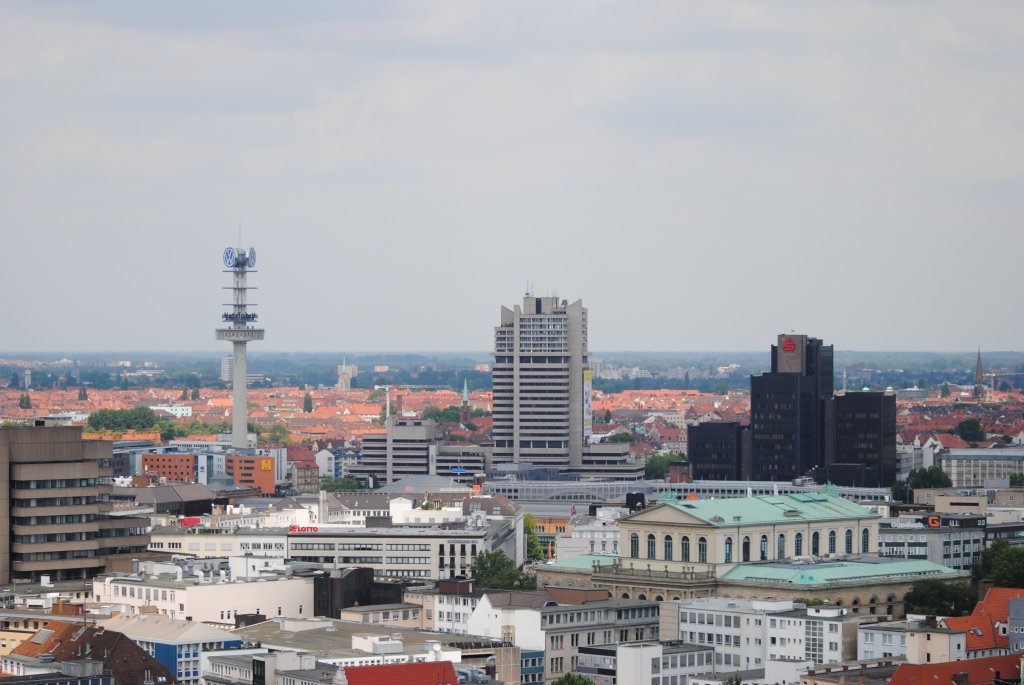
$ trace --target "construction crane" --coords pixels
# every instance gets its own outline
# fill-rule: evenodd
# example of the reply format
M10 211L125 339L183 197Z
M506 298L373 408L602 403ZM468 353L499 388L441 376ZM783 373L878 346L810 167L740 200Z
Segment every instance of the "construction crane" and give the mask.
M996 392L996 377L1013 376L1024 376L1024 372L989 372L982 375L992 378L990 384L992 393Z

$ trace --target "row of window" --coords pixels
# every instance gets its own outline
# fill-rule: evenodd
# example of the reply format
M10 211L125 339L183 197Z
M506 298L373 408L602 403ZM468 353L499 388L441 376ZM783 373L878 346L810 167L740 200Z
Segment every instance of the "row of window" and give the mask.
M676 560L674 551L675 541L673 535L664 535L662 545L663 556L659 558L657 554L658 541L654 533L649 533L646 539L646 559L691 562L691 545L690 536L683 535L680 541L680 557ZM747 562L752 560L751 536L743 536L740 543L739 558L734 558L734 542L732 536L724 538L723 563L730 563L737 561ZM760 535L757 555L761 561L769 560L769 540L767 535ZM707 563L707 538L699 537L697 541L697 563ZM810 535L810 555L822 555L820 532L816 531ZM852 529L846 529L844 536L843 552L847 554L854 554L854 533ZM634 532L630 537L630 558L640 558L640 535ZM804 554L804 534L799 532L794 535L793 544L793 556L800 556ZM776 541L776 559L786 558L786 534L778 534ZM827 534L827 554L837 554L837 532L833 530ZM861 544L860 553L868 553L870 546L870 532L868 528L864 528L861 533Z

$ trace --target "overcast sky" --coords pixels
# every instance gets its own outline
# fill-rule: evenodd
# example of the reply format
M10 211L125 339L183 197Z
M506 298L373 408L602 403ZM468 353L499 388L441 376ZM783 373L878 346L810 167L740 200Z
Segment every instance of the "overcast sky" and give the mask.
M860 2L517 2L85 3L76 1L0 3L0 350L228 350L212 336L226 300L220 253L239 240L258 249L260 271L251 278L267 338L258 350L490 350L500 306L518 303L529 281L536 293L583 300L590 313L590 348L597 350L761 350L789 329L818 336L842 350L1024 350L1021 273L1024 206L1024 3Z

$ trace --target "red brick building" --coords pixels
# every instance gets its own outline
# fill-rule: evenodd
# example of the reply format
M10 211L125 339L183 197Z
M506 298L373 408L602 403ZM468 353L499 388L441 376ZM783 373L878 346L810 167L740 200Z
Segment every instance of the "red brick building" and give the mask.
M147 454L142 456L142 469L144 474L156 475L169 481L190 483L195 481L197 462L197 456L190 454Z

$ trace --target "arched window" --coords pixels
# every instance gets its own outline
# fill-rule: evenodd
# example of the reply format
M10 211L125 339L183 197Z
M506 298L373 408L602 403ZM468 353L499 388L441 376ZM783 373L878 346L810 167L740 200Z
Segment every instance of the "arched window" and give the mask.
M869 600L869 613L873 615L877 613L877 597L873 596Z
M803 537L802 533L799 532L795 534L794 543L794 556L802 556L802 551Z
M700 537L698 540L698 563L707 563L707 541L705 537Z
M889 616L893 616L895 610L896 596L892 594L887 596L886 603L886 611Z
M726 537L724 543L724 563L731 563L733 556L733 541L731 537Z
M858 615L860 607L860 602L859 598L854 598L851 603L851 612Z
M820 537L819 532L816 531L812 533L811 540L811 554L816 556L820 554Z
M660 602L664 601L662 596L661 595L657 595L653 601Z
M673 540L670 534L664 537L664 559L667 561L673 561Z
M648 534L647 539L647 559L656 559L656 539L654 534Z
M870 536L868 528L863 528L861 535L861 547L860 554L866 554L870 552Z
M762 535L760 539L760 560L765 562L768 558L768 539L766 535Z
M646 595L641 593L641 594L638 595L637 599L640 600L647 600Z
M845 535L845 554L853 554L853 533L852 529L847 529Z
M634 532L630 537L630 554L631 558L639 558L639 538L638 534Z
M742 540L741 554L741 558L743 562L750 562L750 539L748 536L744 536Z
M683 536L681 546L681 560L685 562L690 562L690 540L688 536Z
M777 553L776 555L777 559L782 559L786 558L785 543L785 535L779 533L777 543Z
M629 593L622 593L621 598L622 599L630 599Z
M834 530L829 532L828 539L828 550L829 554L836 554L836 534Z

